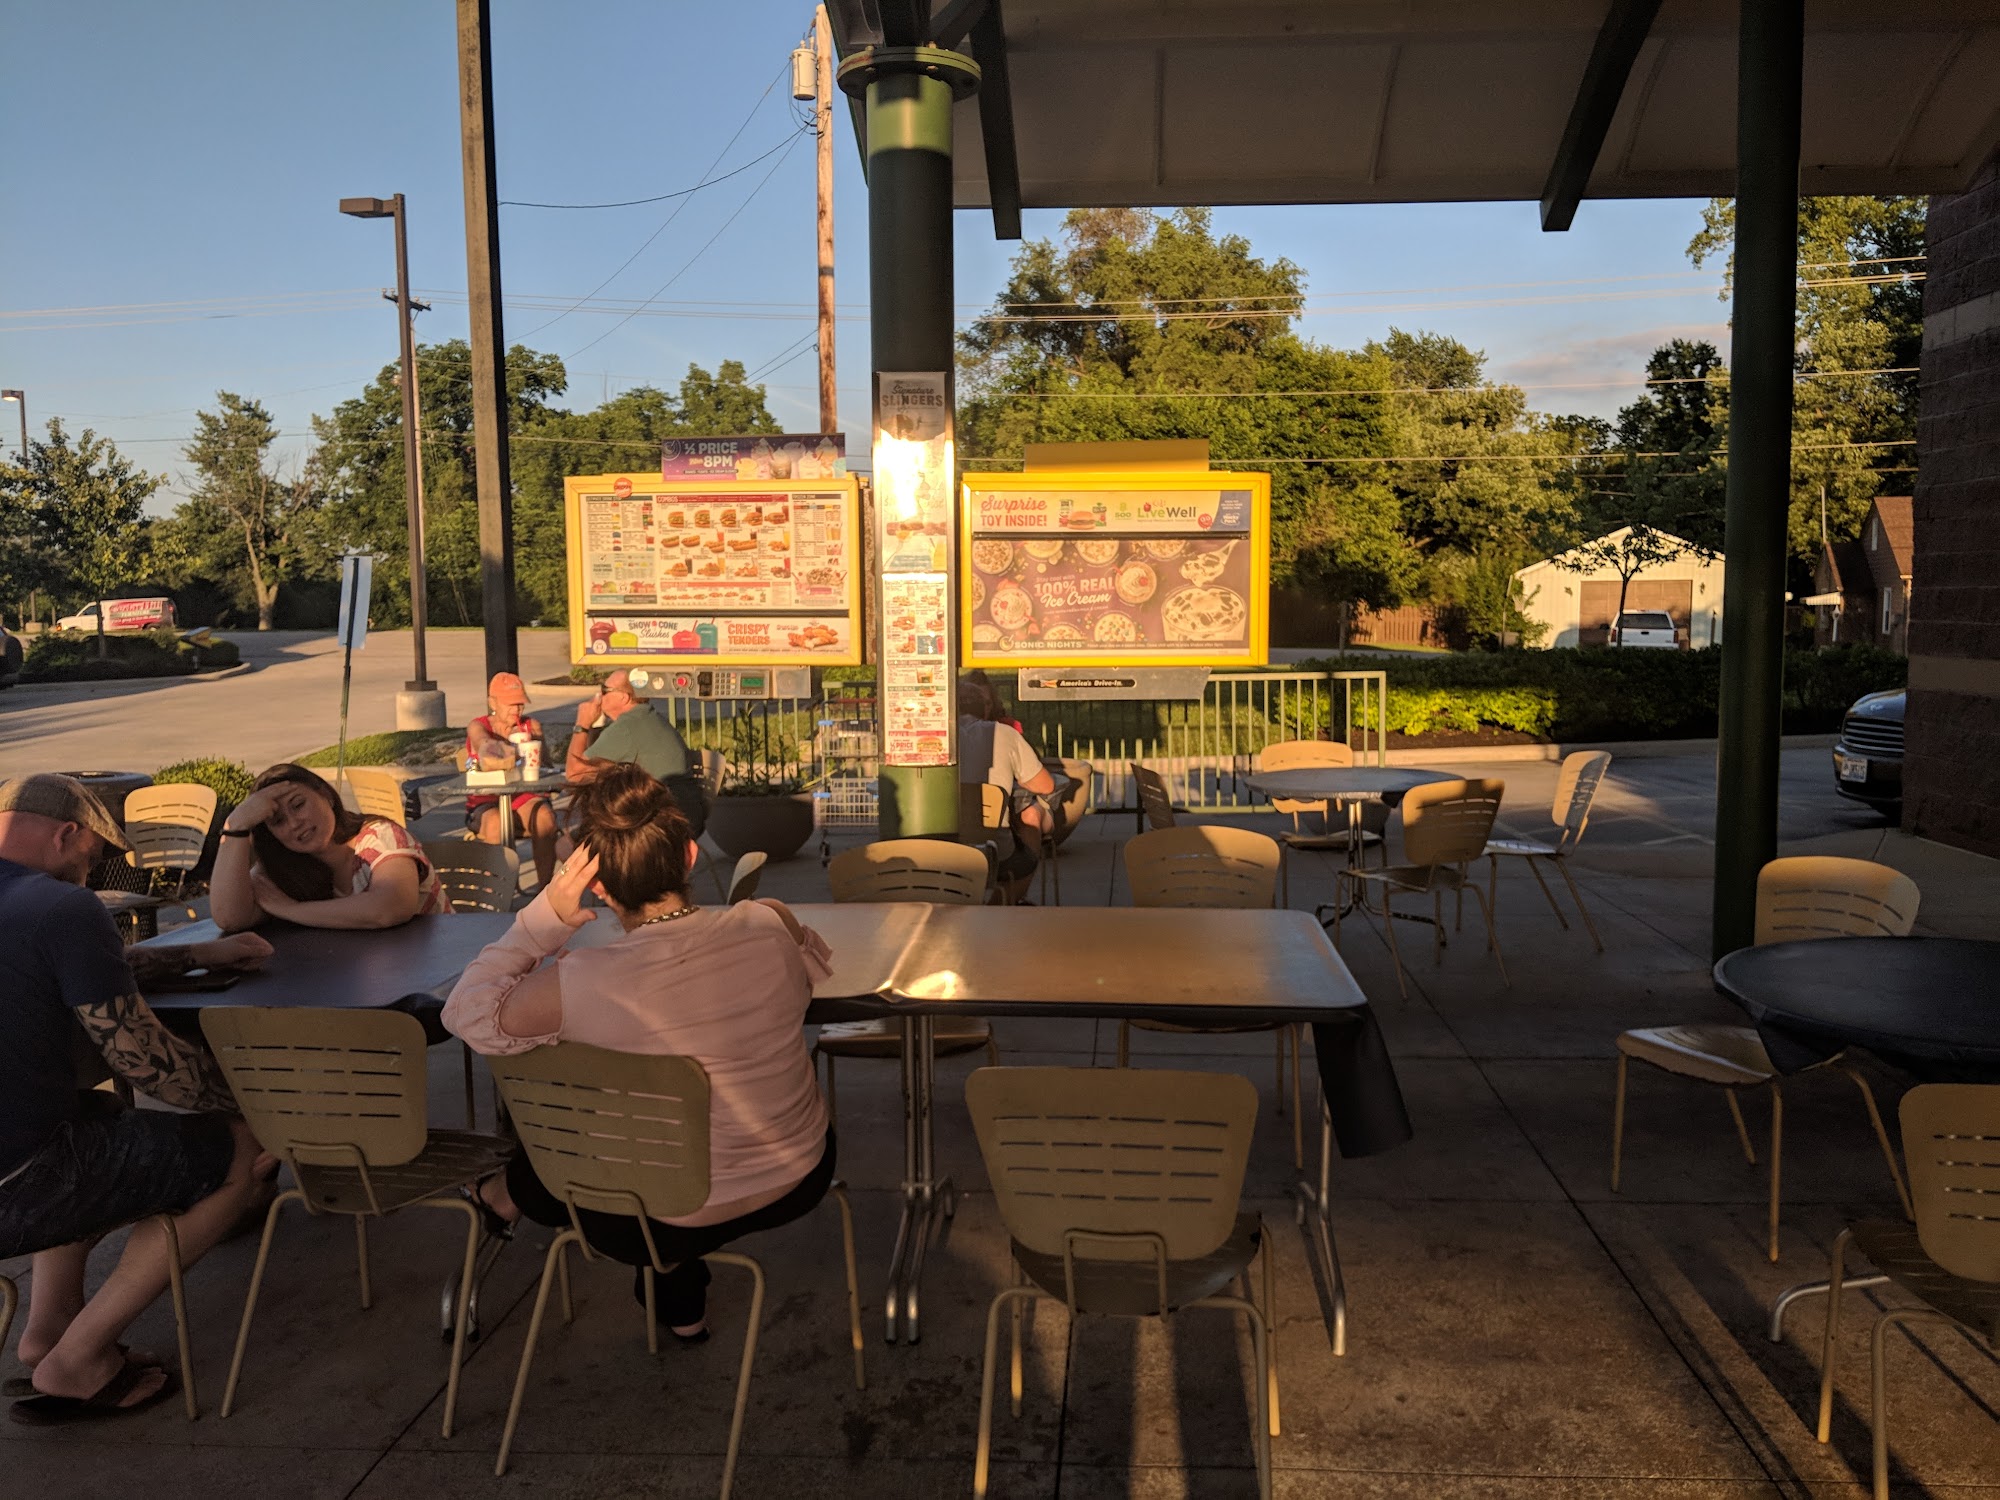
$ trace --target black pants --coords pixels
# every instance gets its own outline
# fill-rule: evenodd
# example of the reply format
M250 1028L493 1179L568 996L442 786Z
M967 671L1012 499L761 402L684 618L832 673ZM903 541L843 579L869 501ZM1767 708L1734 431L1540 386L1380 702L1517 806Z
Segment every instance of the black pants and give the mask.
M657 1281L656 1320L671 1327L685 1327L702 1321L710 1272L701 1257L745 1235L782 1226L808 1214L825 1196L835 1176L836 1142L830 1129L820 1159L804 1178L780 1198L746 1215L709 1225L689 1226L650 1221L650 1230L661 1260L674 1268ZM645 1240L635 1217L584 1209L576 1215L593 1251L643 1269L649 1262ZM515 1153L507 1170L508 1192L525 1217L541 1225L566 1228L570 1225L568 1208L543 1185L524 1151ZM644 1270L634 1277L634 1294L643 1302Z

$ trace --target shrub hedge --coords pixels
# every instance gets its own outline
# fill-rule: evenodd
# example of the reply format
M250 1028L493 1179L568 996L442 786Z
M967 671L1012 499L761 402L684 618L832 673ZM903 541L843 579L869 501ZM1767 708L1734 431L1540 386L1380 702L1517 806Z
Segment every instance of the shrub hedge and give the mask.
M210 757L180 761L160 768L153 773L155 785L196 784L216 791L219 805L233 806L241 803L252 791L254 776L242 762Z
M1388 729L1416 735L1431 729L1502 728L1568 741L1706 737L1716 733L1722 654L1719 650L1675 651L1594 647L1392 658L1351 656L1321 659L1301 666L1332 670L1385 669L1389 680ZM1865 645L1787 651L1783 678L1783 728L1787 733L1817 733L1836 729L1849 704L1865 693L1905 686L1908 662L1901 655Z
M236 666L241 654L234 643L217 639L204 647L184 640L171 628L110 634L104 638L106 655L99 660L97 635L73 631L38 635L28 646L20 675L23 682L89 681L179 676Z

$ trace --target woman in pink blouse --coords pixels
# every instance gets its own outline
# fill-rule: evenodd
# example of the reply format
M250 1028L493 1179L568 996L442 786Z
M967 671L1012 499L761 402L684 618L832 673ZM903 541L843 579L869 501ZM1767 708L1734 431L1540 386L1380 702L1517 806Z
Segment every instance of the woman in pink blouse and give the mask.
M425 859L420 843L404 828L386 819L362 816L346 808L331 785L311 769L281 762L260 775L251 794L228 815L222 830L211 885L211 915L224 932L244 931L268 916L312 927L360 929L396 926L416 915L450 912L436 869Z
M659 1285L658 1319L683 1341L704 1340L707 1269L700 1257L739 1237L801 1218L825 1195L834 1177L835 1145L802 1030L813 983L830 972L828 948L776 901L701 909L688 896L696 847L668 788L636 765L614 765L576 790L569 822L577 849L503 939L489 946L467 969L442 1012L446 1027L484 1055L507 1055L569 1040L630 1053L680 1055L702 1064L710 1086L710 1196L698 1212L650 1225L661 1259L678 1265ZM481 1185L480 1199L498 1218L567 1227L568 1210L537 1177L525 1154L517 1154L504 1177ZM580 1210L581 1225L595 1250L639 1267L649 1260L639 1224L631 1217ZM624 933L606 945L563 951L571 933L600 915L579 905L586 890L598 894ZM643 1302L643 1272L633 1288Z

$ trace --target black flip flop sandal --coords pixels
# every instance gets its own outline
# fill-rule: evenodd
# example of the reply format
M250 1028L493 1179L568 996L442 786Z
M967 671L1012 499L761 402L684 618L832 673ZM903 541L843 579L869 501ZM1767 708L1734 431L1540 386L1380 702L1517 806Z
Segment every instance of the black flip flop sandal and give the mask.
M27 1399L41 1395L33 1385L31 1376L11 1377L0 1384L0 1399ZM137 1356L126 1346L121 1344L116 1346L118 1353L129 1362L152 1368L165 1368L164 1362L159 1356L141 1351Z
M478 1214L485 1237L501 1241L512 1241L515 1225L504 1218L487 1203L474 1185L461 1185L458 1190L460 1196L473 1205Z
M130 1405L119 1404L137 1383L159 1368L128 1362L109 1381L89 1398L75 1398L41 1394L13 1402L9 1412L13 1421L27 1426L54 1426L105 1418L130 1416L149 1409L179 1392L178 1378L172 1371L159 1371L164 1377L158 1391Z

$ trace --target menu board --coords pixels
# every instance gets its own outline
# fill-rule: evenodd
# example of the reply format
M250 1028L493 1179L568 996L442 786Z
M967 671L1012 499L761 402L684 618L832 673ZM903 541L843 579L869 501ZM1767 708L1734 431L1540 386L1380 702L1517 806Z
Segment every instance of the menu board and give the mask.
M642 474L574 477L565 481L573 660L601 665L647 665L669 656L771 663L807 660L833 665L859 663L858 617L860 533L857 483L852 479L740 483L712 480L665 482Z
M949 608L948 574L887 575L882 583L885 648L882 661L883 753L892 765L940 764L950 747L952 732L948 622Z
M1147 473L967 475L963 481L962 554L967 562L962 596L966 663L973 666L1112 665L1238 666L1263 664L1267 653L1269 475L1194 471L1185 474Z

